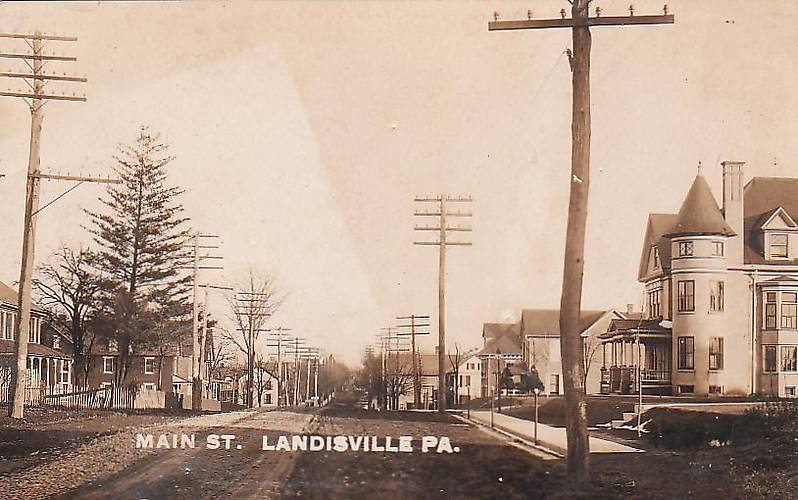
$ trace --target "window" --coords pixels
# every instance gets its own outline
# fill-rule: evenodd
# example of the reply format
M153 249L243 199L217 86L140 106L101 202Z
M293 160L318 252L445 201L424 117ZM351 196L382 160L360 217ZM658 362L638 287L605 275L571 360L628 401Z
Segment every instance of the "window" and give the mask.
M770 258L788 258L788 234L770 234L770 243L769 247L770 251Z
M712 244L712 255L715 256L721 256L721 258L724 254L724 243L720 241L713 241Z
M776 351L776 346L770 345L766 345L764 348L764 363L763 372L777 372Z
M653 266L655 269L660 267L661 263L660 264L660 259L659 250L657 246L653 246L652 249L653 262Z
M559 394L560 387L559 378L559 374L551 374L550 377L550 393L553 394Z
M769 329L775 329L777 324L777 294L774 292L766 292L765 313L765 327Z
M147 374L153 374L155 371L155 358L151 357L145 357L144 360L144 373Z
M7 311L0 312L0 324L2 327L2 331L0 334L6 340L14 340L14 328L15 314Z
M683 394L693 394L694 392L694 386L692 385L680 385L677 387L678 393Z
M781 371L786 372L793 372L798 371L798 347L794 346L781 346Z
M781 328L796 329L796 320L798 313L798 293L794 292L781 292L781 298L782 302L781 307Z
M657 289L648 293L650 318L657 318L662 316L661 305L661 290Z
M690 370L694 369L694 337L678 337L678 369L686 370Z
M156 385L153 383L142 383L142 390L149 390L153 391L156 390Z
M795 398L797 394L796 393L796 386L785 386L785 397L791 398Z
M109 356L104 356L103 359L103 373L106 374L113 374L114 372L114 358Z
M100 388L102 389L106 388L110 388L113 386L112 382L101 382L100 384Z
M723 281L710 281L710 311L720 312L724 310L724 289L725 285Z
M693 256L693 241L685 241L683 242L679 242L679 257L688 256Z
M70 381L70 366L68 362L62 362L60 372L60 382L67 385Z
M695 281L679 281L678 284L677 294L678 310L680 312L690 312L694 311L695 305L694 295L695 285Z
M118 344L117 339L114 339L110 338L108 339L107 340L107 346L108 350L113 351L118 351Z
M708 390L709 394L714 394L718 395L723 393L723 386L715 385L709 385L709 389Z
M41 320L35 317L31 317L29 325L29 331L28 335L29 343L40 343L40 334Z
M54 336L53 339L53 349L56 350L60 349L60 339L58 336Z
M710 337L709 354L709 370L723 370L723 337Z

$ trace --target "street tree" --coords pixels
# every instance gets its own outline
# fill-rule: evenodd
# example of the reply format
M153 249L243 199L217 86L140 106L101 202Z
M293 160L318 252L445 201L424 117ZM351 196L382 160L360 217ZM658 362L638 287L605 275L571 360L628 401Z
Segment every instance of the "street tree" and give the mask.
M91 223L88 227L97 246L92 265L101 278L101 314L105 316L103 336L116 342L121 361L116 368L116 382L121 385L125 382L130 363L130 353L144 347L148 341L158 341L159 336L148 335L158 322L168 321L171 327L176 326L174 319L191 315L187 300L189 276L180 276L177 269L185 263L181 250L188 236L183 206L177 200L183 192L180 188L170 185L167 178L167 167L174 157L168 154L168 146L160 141L159 136L143 126L132 146L119 145L114 171L122 184L108 186L104 197L99 198L103 209L97 212L87 211ZM185 336L188 332L180 329L166 328L170 335Z
M67 333L74 350L74 358L73 373L75 381L81 381L84 387L87 383L89 365L87 359L95 337L90 331L91 316L97 311L100 294L100 281L93 271L90 264L92 256L88 249L83 247L73 248L63 244L45 263L38 267L32 282L33 288L37 296L37 302L51 313L52 320L56 329Z
M269 319L279 308L285 299L285 295L280 291L273 276L250 269L245 279L237 286L236 290L227 295L227 302L230 309L233 328L221 328L221 336L236 346L246 360L247 378L247 406L252 408L253 400L253 375L258 339L261 333L265 331Z

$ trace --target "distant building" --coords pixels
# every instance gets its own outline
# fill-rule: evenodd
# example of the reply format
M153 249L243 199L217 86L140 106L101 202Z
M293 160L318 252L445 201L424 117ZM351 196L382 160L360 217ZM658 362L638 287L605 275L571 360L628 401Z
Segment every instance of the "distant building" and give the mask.
M471 352L464 355L461 360L459 366L456 380L453 380L450 386L454 387L456 392L456 404L465 404L468 400L477 399L483 397L482 388L482 361L476 352Z
M545 387L544 392L548 394L564 394L559 322L560 311L555 309L524 309L521 314L520 329L523 339L523 360L531 369L535 369ZM587 374L585 388L587 394L599 393L601 385L602 356L600 335L606 332L612 320L626 318L623 314L613 309L608 310L581 310L579 327L583 341L585 368Z
M705 179L699 171L677 214L650 214L645 235L638 280L645 285L646 301L645 316L638 322L618 324L605 335L605 362L610 378L607 390L613 392L661 391L691 395L736 395L763 394L795 398L798 385L798 210L798 178L756 177L743 185L743 162L723 162L722 209L718 206ZM638 364L641 372L640 382L636 377Z

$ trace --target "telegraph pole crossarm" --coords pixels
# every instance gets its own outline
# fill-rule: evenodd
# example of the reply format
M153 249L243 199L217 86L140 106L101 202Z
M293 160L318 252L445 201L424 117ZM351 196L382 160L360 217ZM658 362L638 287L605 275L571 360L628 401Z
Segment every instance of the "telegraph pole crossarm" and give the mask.
M18 79L24 81L30 91L0 91L0 96L23 98L31 112L31 127L23 226L22 249L17 307L18 319L14 327L15 361L12 365L12 378L13 392L8 414L13 418L20 419L24 417L25 388L27 376L28 341L30 330L31 297L32 277L35 255L36 216L40 211L39 204L41 178L59 180L77 180L81 182L110 183L116 180L101 178L61 179L54 174L43 174L40 169L40 148L43 117L42 108L47 101L85 101L87 97L55 92L45 92L44 88L47 83L53 81L85 83L87 78L45 73L44 67L46 62L75 62L77 57L47 54L43 52L45 42L77 42L77 37L48 35L38 32L33 33L0 33L0 39L16 39L24 41L31 49L31 53L0 52L0 58L22 61L30 71L7 71L0 73L0 78ZM64 193L43 207L45 208L65 195Z
M471 228L467 226L454 226L447 223L447 219L455 218L468 218L473 216L471 212L457 211L451 211L446 205L450 203L470 203L474 200L469 196L459 196L455 197L442 194L437 196L415 196L414 201L420 203L433 203L437 204L437 209L427 208L414 211L414 217L433 218L437 219L437 225L415 225L414 230L424 232L438 232L437 240L431 241L426 240L414 241L414 245L423 246L437 246L439 250L438 285L438 397L437 411L443 413L446 409L446 398L445 327L445 272L446 248L450 246L471 246L471 242L465 241L451 241L448 237L450 232L471 233Z
M571 167L569 205L565 242L565 249L559 326L565 391L566 413L567 459L568 472L576 482L589 482L589 446L586 416L582 338L579 327L581 308L590 162L591 115L590 110L590 79L591 27L614 27L673 24L676 20L664 5L662 15L635 16L634 6L629 5L629 16L602 16L601 8L597 7L592 17L589 11L591 0L568 0L571 4L571 17L567 18L565 9L560 10L560 19L532 19L531 11L526 20L500 21L498 13L494 13L494 19L488 23L488 31L560 28L571 28L573 50L567 50L572 74L572 122Z

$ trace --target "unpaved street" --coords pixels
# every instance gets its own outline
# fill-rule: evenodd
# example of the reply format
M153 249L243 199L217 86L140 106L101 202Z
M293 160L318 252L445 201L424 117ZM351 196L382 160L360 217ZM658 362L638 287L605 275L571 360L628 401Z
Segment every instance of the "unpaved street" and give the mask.
M394 414L362 411L345 403L322 409L290 411L262 410L192 417L131 429L99 438L64 452L55 460L0 476L0 488L3 498L82 498L92 499L187 498L267 498L288 497L335 498L415 498L425 495L476 498L498 494L513 499L543 493L545 483L562 474L561 468L514 447L504 441L452 418L431 413ZM414 451L405 453L378 451L308 451L262 450L263 435L273 446L280 436L305 435L330 436L348 435L376 437L381 444L385 437L412 436ZM195 435L195 448L136 448L136 433L153 434L155 445L159 434ZM421 436L447 436L456 452L437 452L436 447L421 453ZM236 435L230 449L207 449L206 440L209 434Z

